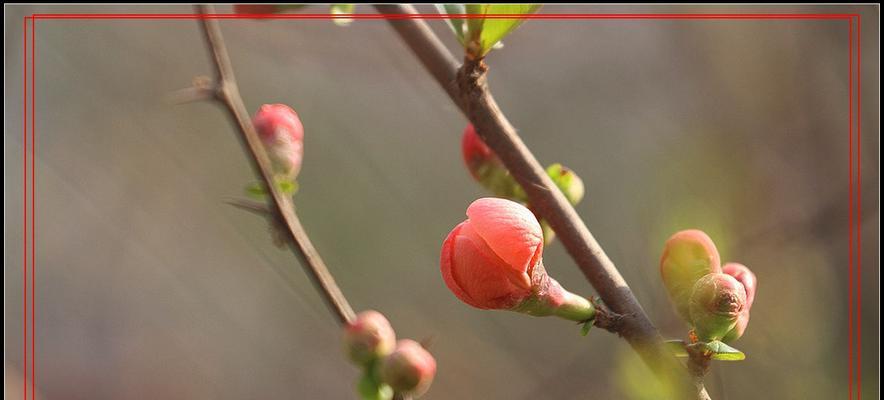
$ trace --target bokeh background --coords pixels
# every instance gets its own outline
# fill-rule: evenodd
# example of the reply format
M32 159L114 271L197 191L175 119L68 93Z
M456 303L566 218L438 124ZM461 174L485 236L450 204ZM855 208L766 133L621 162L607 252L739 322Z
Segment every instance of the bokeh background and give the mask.
M847 397L848 365L848 22L825 20L699 21L535 20L526 22L489 57L491 87L503 109L542 163L562 162L583 176L588 196L577 208L666 337L683 337L687 329L667 302L656 267L664 239L676 230L694 227L710 232L726 261L741 261L754 270L761 282L748 333L734 345L749 354L745 362L716 364L707 384L715 399L783 398L826 399ZM225 113L212 104L172 105L166 97L212 69L196 22L185 20L40 20L36 32L36 360L37 386L44 399L248 398L353 399L357 370L342 357L339 330L290 252L273 247L265 220L224 204L255 179ZM450 295L437 272L440 243L471 201L485 194L463 168L458 146L465 119L384 21L357 21L345 29L322 20L222 21L244 99L252 111L265 102L293 105L306 125L306 158L295 203L305 226L355 308L383 310L402 337L431 338L440 371L427 399L653 399L660 397L644 366L623 341L600 330L582 338L570 322L471 309ZM677 7L547 6L543 12L861 12L863 17L862 258L863 393L866 398L878 393L878 27L877 7ZM5 6L6 69L5 178L5 361L7 381L19 383L21 363L22 152L21 113L22 17L34 13L122 13L191 12L184 6L55 6ZM548 271L574 293L595 293L557 242L544 254ZM454 52L458 44L440 20L429 22Z

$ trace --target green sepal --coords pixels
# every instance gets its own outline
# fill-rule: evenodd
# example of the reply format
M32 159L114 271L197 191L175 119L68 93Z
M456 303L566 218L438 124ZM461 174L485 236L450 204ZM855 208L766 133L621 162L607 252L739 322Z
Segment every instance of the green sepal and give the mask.
M507 169L503 165L498 162L488 162L482 164L477 170L478 180L482 186L498 197L509 199L523 204L527 202L527 195L522 187L516 181Z
M245 189L245 193L251 198L258 200L264 200L268 193L263 182L255 182L248 185Z
M664 342L665 346L672 352L675 357L682 358L686 358L690 356L688 352L686 343L682 340L669 340Z
M362 375L357 384L357 390L361 400L392 400L394 393L391 387L385 383L381 382L376 372L378 363L375 361L364 366Z
M590 320L583 323L581 329L581 336L587 336L587 335L590 331L592 327L594 322L593 320Z
M258 200L265 200L269 196L269 192L263 182L254 182L245 187L245 192L248 197ZM276 184L279 190L285 195L292 196L298 191L299 187L296 181L289 180L281 177L276 177Z
M712 360L731 361L740 361L746 358L745 354L739 350L721 341L712 341L705 344L712 354Z
M698 342L685 346L692 351L697 351L708 356L711 360L730 361L740 361L745 359L746 355L741 351L718 340L707 342Z

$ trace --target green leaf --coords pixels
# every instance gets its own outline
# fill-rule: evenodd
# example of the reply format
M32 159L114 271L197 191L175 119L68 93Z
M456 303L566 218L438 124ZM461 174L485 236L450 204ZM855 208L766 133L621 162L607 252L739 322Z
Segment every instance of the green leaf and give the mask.
M355 5L353 4L330 4L330 14L353 14ZM348 26L353 20L353 18L339 18L337 17L333 19L334 23L339 26Z
M245 193L250 197L255 199L262 200L268 195L268 191L266 190L265 185L261 182L255 182L245 187Z
M461 45L465 46L466 44L465 38L467 33L466 20L462 18L447 18L445 20L454 33ZM461 15L466 14L465 4L436 4L435 7L440 14L457 14Z
M689 357L686 346L685 342L681 340L670 340L665 342L666 347L677 357L681 358L685 358Z
M468 23L468 40L465 45L467 52L475 57L483 57L498 43L521 24L525 18L469 18ZM467 14L492 15L526 15L536 12L541 6L537 4L467 4L466 9Z
M589 332L591 329L593 325L594 320L591 320L584 323L583 324L581 328L581 334L582 336L586 336Z
M270 194L263 182L255 182L248 185L245 189L245 193L251 198L259 200L265 200ZM278 177L276 181L276 185L283 194L291 196L297 192L299 188L297 182Z
M293 181L283 180L278 180L277 185L282 192L287 195L294 195L297 191L299 187L297 182Z
M720 341L714 341L706 343L707 348L712 354L712 360L733 361L737 361L744 360L746 357L744 353L739 350L728 345Z

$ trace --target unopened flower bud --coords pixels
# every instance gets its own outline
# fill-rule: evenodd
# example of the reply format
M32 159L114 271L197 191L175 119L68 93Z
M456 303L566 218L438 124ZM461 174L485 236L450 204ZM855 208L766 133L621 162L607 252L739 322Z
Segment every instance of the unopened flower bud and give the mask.
M543 240L541 227L534 215L527 208L513 201L496 198L482 198L472 203L467 210L468 219L453 229L443 243L440 262L442 275L446 285L458 299L476 308L485 309L510 310L536 316L554 315L576 321L587 321L595 317L595 309L590 302L563 289L560 284L548 276L542 263Z
M395 332L386 318L379 312L372 310L367 310L358 314L354 322L345 326L344 336L345 349L351 359L358 364L365 365L383 357L391 353L396 345Z
M706 342L721 339L734 328L739 317L746 305L746 291L742 284L733 277L723 273L711 273L701 278L694 286L690 300L690 309L691 321L694 327L694 331L698 339Z
M577 205L583 198L585 190L584 184L581 178L572 170L558 163L556 163L549 166L546 170L546 172L572 205Z
M418 397L424 394L429 389L436 372L436 362L433 356L417 342L409 339L404 339L397 342L395 350L381 361L379 372L380 380L388 385L397 393Z
M756 277L749 268L741 264L735 263L727 263L722 268L722 272L733 277L743 285L746 293L746 304L739 316L735 326L722 340L726 343L740 338L747 328L750 316L750 310L753 304L756 291L757 283Z
M721 272L719 254L712 240L701 230L685 230L676 233L666 241L661 259L660 269L663 282L672 301L680 315L686 320L690 321L689 303L694 286L700 278L708 274Z
M477 133L473 125L468 123L462 138L462 152L465 164L473 178L492 193L497 196L521 202L527 202L527 197L520 185L514 179L497 155L489 148Z
M266 104L260 108L253 118L253 124L270 158L275 173L280 179L293 181L300 170L303 157L303 149L304 129L297 113L288 106L281 104Z

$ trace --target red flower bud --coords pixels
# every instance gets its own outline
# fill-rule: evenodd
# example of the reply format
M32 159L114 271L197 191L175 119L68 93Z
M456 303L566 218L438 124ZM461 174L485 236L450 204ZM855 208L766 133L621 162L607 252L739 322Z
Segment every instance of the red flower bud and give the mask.
M436 372L436 362L433 356L417 342L409 339L404 339L397 342L395 350L382 360L379 371L380 379L388 385L397 393L418 397L424 394L429 388Z
M395 332L386 318L379 312L369 309L358 314L355 321L345 327L344 334L345 349L352 360L359 364L364 365L388 355L393 351L396 344Z
M446 285L460 300L476 308L510 310L537 316L554 315L577 321L590 320L595 314L594 307L584 298L567 292L553 279L548 276L541 261L543 247L542 230L536 218L527 208L513 201L496 198L482 198L472 203L467 210L468 219L453 229L443 243L440 262L442 275Z
M301 167L303 156L303 147L304 129L296 112L288 106L282 104L262 105L253 118L253 124L273 164L274 171L282 177L291 180L296 177Z
M706 341L720 340L734 328L739 317L746 305L746 291L742 284L733 277L723 273L711 273L698 280L693 289L690 299L690 314L695 333L699 340Z
M484 187L497 196L521 202L527 202L527 197L520 185L514 179L497 155L493 152L478 135L472 124L468 124L464 131L462 139L462 152L464 161L472 177Z
M757 284L756 276L746 266L736 263L728 263L722 267L722 272L733 277L743 285L746 293L746 304L743 310L739 316L735 326L722 340L728 342L735 340L741 337L747 328L750 316L750 310L754 301Z
M483 165L490 163L500 164L499 159L477 134L473 125L469 123L464 131L462 139L462 152L464 160L470 173L477 181L481 181L479 170Z
M686 320L690 321L689 302L694 286L700 278L708 274L721 272L719 254L712 240L701 230L685 230L676 233L666 241L661 259L660 270L664 284L671 299L680 315Z

